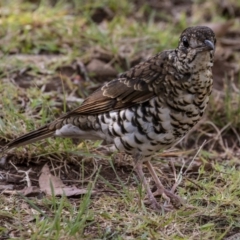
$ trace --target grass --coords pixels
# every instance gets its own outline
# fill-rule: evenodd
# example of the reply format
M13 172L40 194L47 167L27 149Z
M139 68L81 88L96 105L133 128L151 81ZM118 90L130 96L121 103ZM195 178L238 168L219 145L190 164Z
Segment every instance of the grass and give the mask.
M175 182L174 171L178 176L182 167L184 172L189 167L177 189L178 194L186 200L186 205L163 215L151 211L144 201L145 192L133 171L131 158L120 154L107 155L100 141L94 142L88 141L75 145L70 139L51 139L13 150L7 155L7 159L22 169L32 168L34 172L30 176L33 185L38 185L38 174L44 162L48 162L56 176L60 176L65 184L72 184L88 189L88 193L83 196L70 198L39 195L28 197L5 190L0 194L0 239L7 239L195 239L223 239L240 231L239 194L239 138L239 81L235 81L235 89L227 73L218 80L226 84L218 91L214 90L207 113L202 123L182 143L175 152L165 153L156 153L153 163L165 186L171 188ZM219 7L221 1L196 1L192 5L182 6L182 13L173 17L163 8L152 7L148 4L135 4L127 0L119 1L110 0L98 1L22 1L1 1L0 35L0 145L14 138L46 123L65 112L77 106L81 100L96 89L107 77L98 77L98 73L89 73L90 80L86 80L77 68L79 62L86 66L95 58L114 68L117 72L121 72L159 51L176 47L179 34L184 28L190 25L202 24L201 19L210 19L217 22L231 18ZM13 185L18 190L25 187L24 176L15 171L11 164L7 164L4 168L0 169L0 182L4 185ZM191 165L192 158L206 138L207 142ZM239 52L235 51L232 57L235 64L239 64ZM191 6L192 18L186 11ZM200 13L199 8L210 10Z

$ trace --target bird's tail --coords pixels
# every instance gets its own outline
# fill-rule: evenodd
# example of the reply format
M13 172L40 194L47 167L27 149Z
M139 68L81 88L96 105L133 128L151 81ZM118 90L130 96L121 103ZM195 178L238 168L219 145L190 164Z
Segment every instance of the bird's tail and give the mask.
M54 135L55 131L54 129L50 130L48 125L47 125L38 129L23 135L11 141L3 147L4 148L0 150L0 152L4 152L8 150L13 148L23 146L32 143L36 142L36 141L50 137Z

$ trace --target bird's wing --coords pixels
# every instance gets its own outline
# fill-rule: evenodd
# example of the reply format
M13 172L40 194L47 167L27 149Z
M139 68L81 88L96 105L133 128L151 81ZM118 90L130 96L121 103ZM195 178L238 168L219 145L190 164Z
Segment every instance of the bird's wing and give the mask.
M166 52L162 52L153 57L148 60L137 65L125 73L121 74L118 78L111 81L107 83L97 90L87 98L82 104L82 105L65 115L64 118L74 115L79 115L77 114L85 115L85 114L89 115L102 113L114 110L118 110L123 108L130 107L138 103L144 102L150 99L155 96L154 85L160 83L164 77L163 64L165 60Z

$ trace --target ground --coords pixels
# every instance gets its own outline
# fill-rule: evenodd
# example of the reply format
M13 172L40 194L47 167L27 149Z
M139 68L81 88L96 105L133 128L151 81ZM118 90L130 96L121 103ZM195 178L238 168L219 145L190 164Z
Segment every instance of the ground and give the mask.
M103 83L112 79L122 72L160 51L176 47L180 33L188 26L197 25L207 25L215 31L217 38L214 67L214 88L208 109L200 123L192 130L180 144L167 151L156 153L153 160L154 167L166 188L176 187L176 191L186 202L183 207L159 214L151 209L145 199L145 193L134 171L131 157L118 153L110 154L103 142L96 142L65 139L50 139L12 150L0 157L0 239L239 239L240 225L240 176L239 172L240 164L240 99L239 95L240 57L240 2L232 0L198 1L155 1L75 0L69 1L45 0L13 1L1 0L0 7L0 146L19 136L44 124L79 105L83 99ZM154 185L150 175L146 176L154 190ZM51 186L44 184L51 179ZM164 199L158 197L159 202L164 203Z

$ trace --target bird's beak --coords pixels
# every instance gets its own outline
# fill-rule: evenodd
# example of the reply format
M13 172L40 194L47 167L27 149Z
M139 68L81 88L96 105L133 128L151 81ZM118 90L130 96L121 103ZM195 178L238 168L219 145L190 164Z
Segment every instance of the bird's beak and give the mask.
M205 42L205 46L203 48L208 51L214 50L214 47L215 49L214 43L213 43L209 40L205 40L204 44Z
M202 45L197 48L197 52L214 51L215 47L213 42L209 40L205 40L203 45Z

